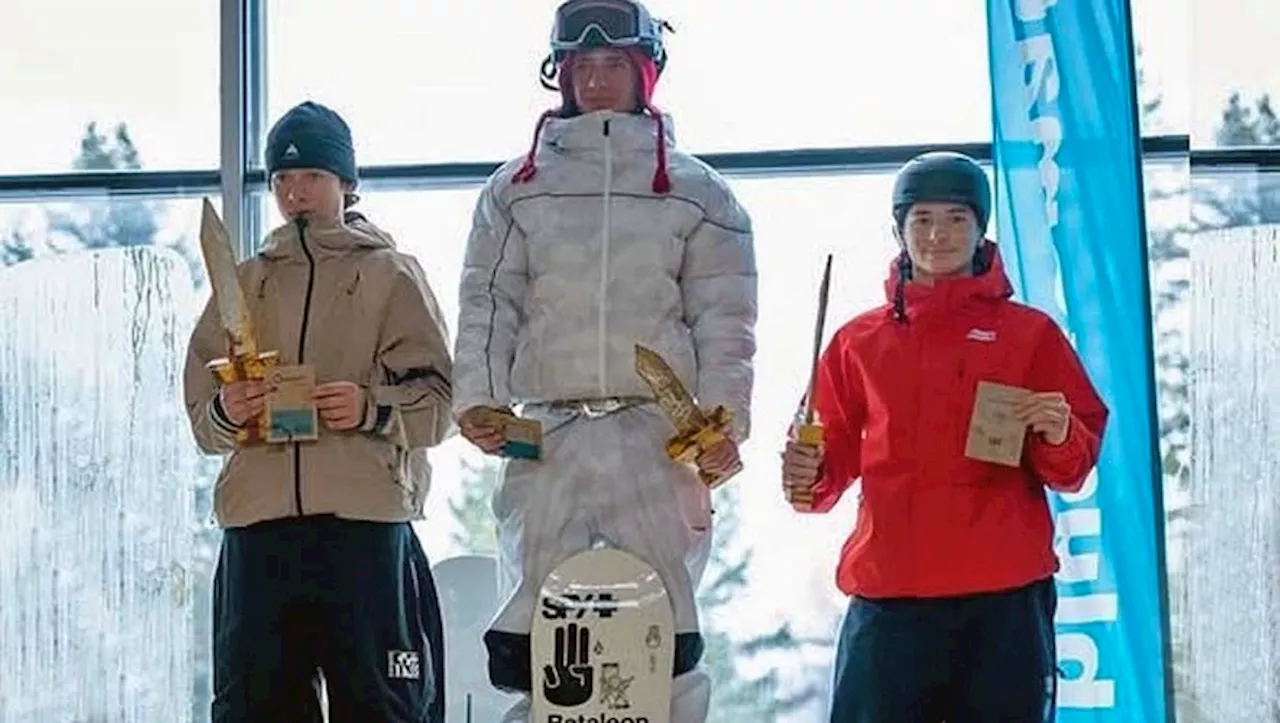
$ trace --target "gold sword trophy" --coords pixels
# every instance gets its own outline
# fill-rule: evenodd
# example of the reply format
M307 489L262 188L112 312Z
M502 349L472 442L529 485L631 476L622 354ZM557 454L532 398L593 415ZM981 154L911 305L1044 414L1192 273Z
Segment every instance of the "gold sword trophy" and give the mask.
M206 367L220 384L251 380L265 381L270 371L280 366L280 360L278 351L259 351L252 321L237 274L235 253L227 229L207 197L203 204L200 234L201 248L222 327L228 339L228 357L215 359L207 363ZM262 443L268 440L269 415L262 414L237 432L237 443L243 446Z
M832 255L828 254L820 287L817 317L813 340L813 347L807 393L799 423L795 428L795 442L821 450L824 443L824 430L816 414L814 402L817 371L821 354L824 328L829 296L832 261ZM801 510L812 509L813 495L811 489L794 488L789 486L785 488L786 499L794 507Z
M635 370L651 389L659 406L677 432L666 442L666 452L669 458L676 462L696 465L697 458L706 450L727 438L726 431L732 423L732 412L720 405L708 413L699 408L691 395L664 359L655 351L638 344L635 347ZM739 461L731 468L718 473L698 469L700 480L713 491L743 469Z

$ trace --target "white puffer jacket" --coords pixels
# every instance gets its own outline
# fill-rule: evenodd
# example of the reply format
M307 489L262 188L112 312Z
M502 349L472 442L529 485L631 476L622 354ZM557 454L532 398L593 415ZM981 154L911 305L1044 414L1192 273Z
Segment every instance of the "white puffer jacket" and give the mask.
M455 415L476 405L509 406L520 403L652 395L634 368L634 345L640 342L663 355L705 409L723 404L733 412L740 441L749 434L757 310L757 279L750 218L720 176L700 161L675 149L670 119L664 118L671 192L661 196L650 190L656 164L656 121L649 116L600 112L568 119L549 119L540 136L533 180L512 184L520 159L504 165L488 180L477 203L461 279L453 406Z

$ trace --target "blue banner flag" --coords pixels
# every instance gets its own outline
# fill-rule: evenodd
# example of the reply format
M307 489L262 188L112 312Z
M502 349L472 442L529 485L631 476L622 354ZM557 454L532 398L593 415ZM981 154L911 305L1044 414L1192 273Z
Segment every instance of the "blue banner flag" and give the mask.
M1141 156L1130 12L1127 0L987 0L992 85L997 236L1019 299L1051 314L1070 336L1111 413L1098 469L1078 494L1051 494L1062 566L1058 576L1057 646L1060 671L1058 720L1067 723L1161 723L1169 719L1163 517L1156 425Z

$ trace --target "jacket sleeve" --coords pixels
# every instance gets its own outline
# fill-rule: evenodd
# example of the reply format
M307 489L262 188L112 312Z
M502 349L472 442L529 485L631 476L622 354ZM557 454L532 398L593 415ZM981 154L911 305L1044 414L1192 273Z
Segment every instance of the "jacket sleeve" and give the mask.
M820 477L813 487L813 506L804 512L825 513L832 509L844 493L861 474L861 453L866 404L864 389L856 363L842 342L842 335L837 335L828 346L820 359L815 382L814 405L818 419L824 429L824 446Z
M1056 323L1048 322L1046 331L1041 335L1034 353L1029 382L1033 392L1062 392L1072 410L1067 439L1060 445L1050 445L1038 434L1030 434L1026 460L1032 473L1049 488L1062 492L1078 492L1097 462L1109 413L1108 409L1099 397L1074 349Z
M214 359L226 356L228 350L220 324L214 300L211 296L197 322L189 340L184 369L184 403L194 438L199 449L206 454L225 454L235 451L237 447L235 436L238 428L231 423L220 403L219 386L206 364Z
M455 417L473 406L505 407L512 403L509 383L518 331L522 321L521 305L527 285L526 239L507 209L503 208L495 190L498 175L494 175L481 192L473 214L473 224L467 243L460 283L458 332L454 355L458 369L453 407Z
M716 180L716 191L708 203L704 217L688 238L680 276L685 322L691 331L697 359L696 397L700 405L710 409L722 405L733 413L733 432L739 442L747 439L751 429L750 408L753 385L753 360L756 350L755 327L757 319L757 274L751 219L722 181Z
M449 350L447 328L435 297L418 262L413 257L401 256L401 269L395 276L386 315L383 319L376 359L381 378L368 385L362 431L391 438L407 448L430 448L442 442L453 428L450 410L452 401L453 365Z

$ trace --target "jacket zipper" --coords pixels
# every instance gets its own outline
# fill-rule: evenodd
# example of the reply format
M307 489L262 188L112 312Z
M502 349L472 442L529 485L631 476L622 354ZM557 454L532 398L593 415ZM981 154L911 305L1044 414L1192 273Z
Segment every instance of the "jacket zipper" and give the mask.
M607 328L611 214L612 158L612 151L610 135L610 120L606 119L603 124L605 176L604 180L602 226L601 271L600 277L598 331L599 338L598 351L598 377L600 398L608 397L607 371L607 353L608 349Z
M300 365L305 363L305 351L311 305L315 279L315 262L307 244L305 235L306 223L305 218L299 217L295 222L298 230L300 245L308 263L308 279L298 343L297 362ZM301 461L301 444L294 442L293 446L294 460L294 478L296 515L303 516Z

